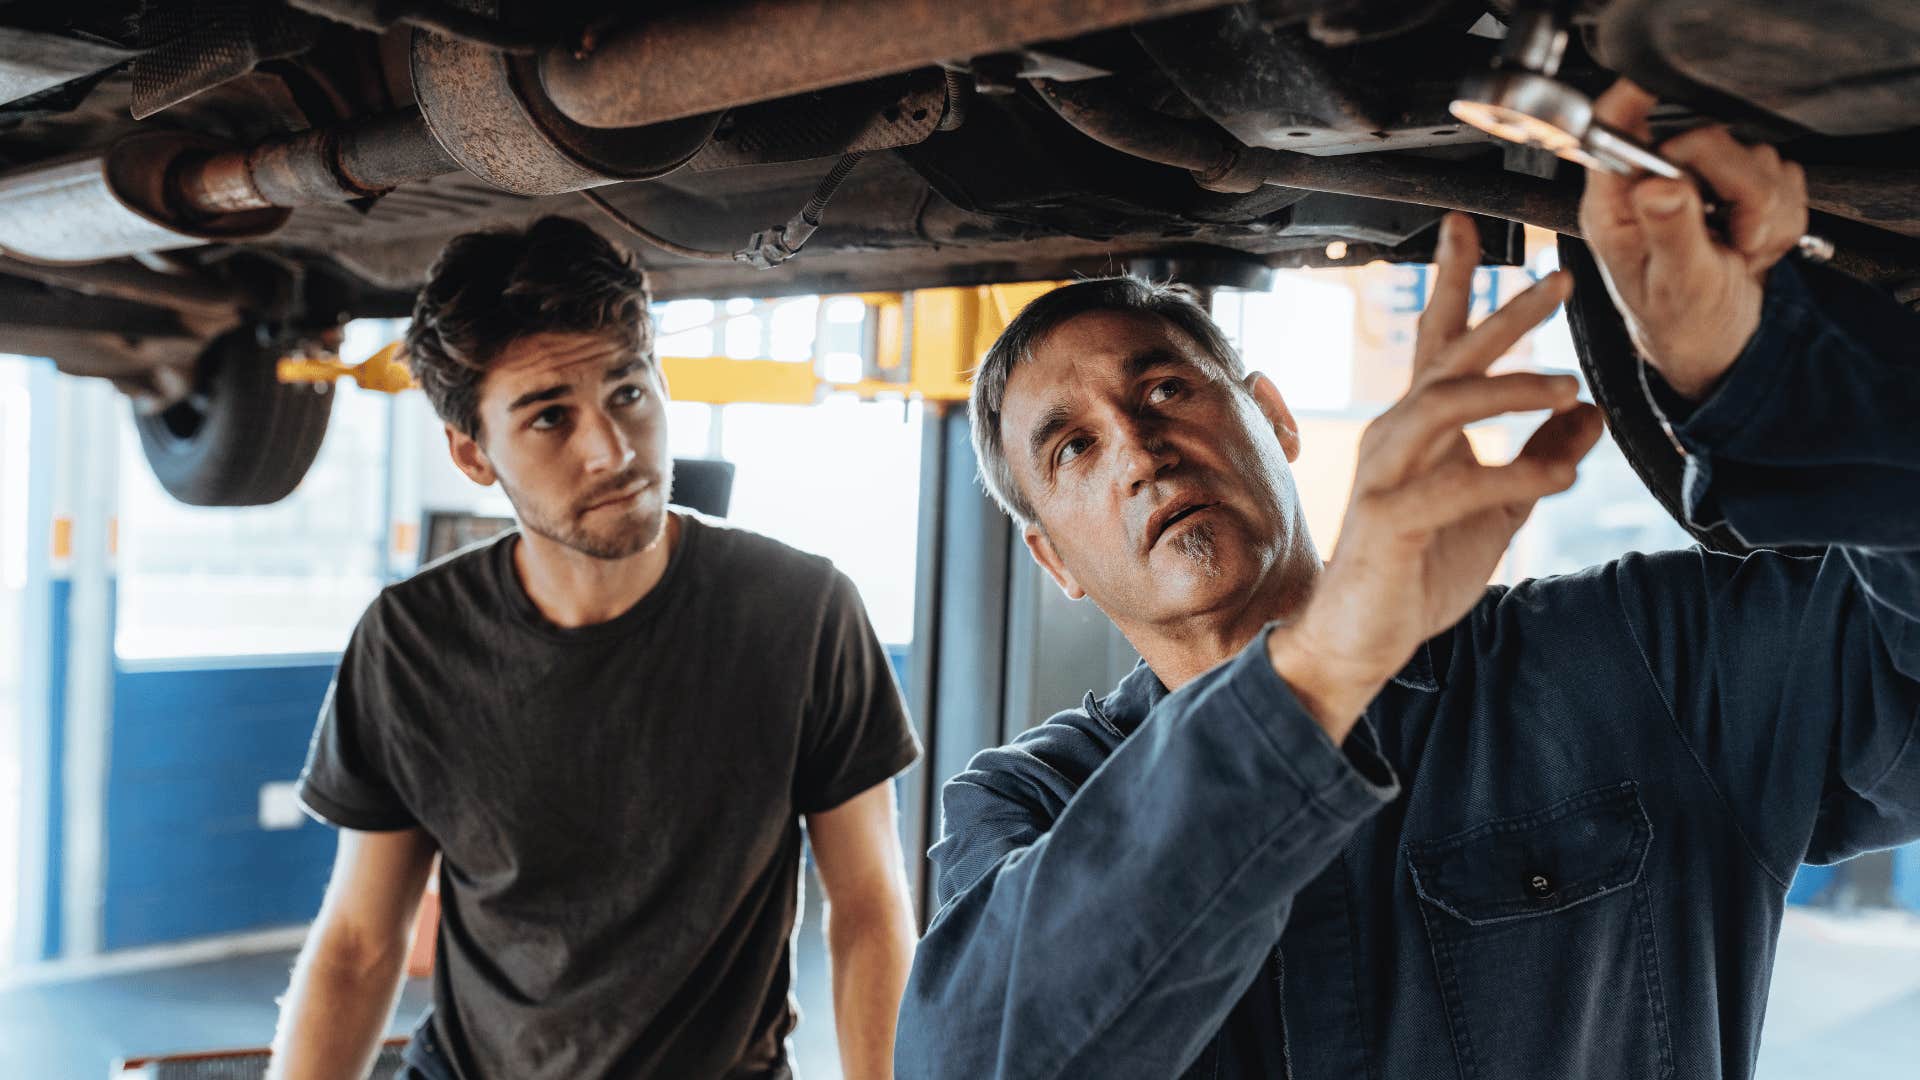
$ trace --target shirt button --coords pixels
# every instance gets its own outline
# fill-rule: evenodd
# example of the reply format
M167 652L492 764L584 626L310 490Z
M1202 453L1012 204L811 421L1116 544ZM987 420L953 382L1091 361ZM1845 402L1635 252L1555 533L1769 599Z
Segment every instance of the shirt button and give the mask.
M1544 900L1550 898L1554 893L1553 885L1549 878L1541 874L1534 874L1528 879L1527 887L1529 895L1538 900Z

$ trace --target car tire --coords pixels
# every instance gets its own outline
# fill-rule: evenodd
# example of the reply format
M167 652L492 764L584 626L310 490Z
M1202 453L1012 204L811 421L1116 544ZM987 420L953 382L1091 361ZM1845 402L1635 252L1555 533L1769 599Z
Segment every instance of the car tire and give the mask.
M281 383L276 373L276 351L268 348L255 328L241 327L212 340L197 360L194 393L164 409L134 418L145 457L164 490L180 502L196 506L242 507L271 504L288 496L305 476L325 438L334 396L330 385Z

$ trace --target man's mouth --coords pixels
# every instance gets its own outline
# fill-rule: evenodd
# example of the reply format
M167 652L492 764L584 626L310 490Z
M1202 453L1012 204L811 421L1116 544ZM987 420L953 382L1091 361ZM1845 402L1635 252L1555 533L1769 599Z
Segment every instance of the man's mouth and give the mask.
M1149 538L1149 549L1158 543L1160 539L1181 522L1204 510L1210 509L1218 504L1210 502L1188 502L1173 504L1158 514L1150 521Z
M582 514L630 502L646 489L648 485L643 482L628 485L615 493L599 497L585 507Z

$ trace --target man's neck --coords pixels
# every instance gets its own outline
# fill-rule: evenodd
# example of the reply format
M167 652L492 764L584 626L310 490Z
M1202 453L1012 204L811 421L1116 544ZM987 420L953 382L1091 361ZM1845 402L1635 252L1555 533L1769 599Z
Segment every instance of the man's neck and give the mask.
M514 567L523 590L544 618L558 627L572 629L606 622L626 612L653 590L663 577L681 528L679 515L669 512L660 536L651 546L623 559L596 559L531 531L523 531L514 551Z
M1290 563L1273 568L1268 580L1250 594L1245 603L1229 610L1215 610L1190 616L1175 623L1136 630L1120 628L1168 690L1175 690L1236 655L1270 622L1292 620L1305 607L1323 567L1311 545L1299 549Z

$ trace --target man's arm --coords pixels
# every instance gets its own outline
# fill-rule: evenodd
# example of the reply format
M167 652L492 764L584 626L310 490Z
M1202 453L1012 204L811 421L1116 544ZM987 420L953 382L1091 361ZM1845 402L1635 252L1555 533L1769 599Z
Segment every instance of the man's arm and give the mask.
M874 786L837 807L806 816L806 828L827 901L825 927L830 955L834 1008L843 1075L849 1080L874 1080L891 1077L896 1018L911 962L916 936L896 818L892 781Z
M268 1073L269 1080L328 1080L368 1074L393 1011L402 980L411 929L435 853L434 843L419 829L372 833L341 829L336 860L322 906L294 968L290 989L283 1000Z
M1176 1075L1198 1055L1279 940L1294 896L1324 870L1359 824L1398 794L1393 776L1367 738L1349 738L1367 704L1425 641L1456 623L1483 594L1487 579L1537 499L1572 485L1577 463L1601 433L1597 412L1576 400L1577 380L1534 373L1487 375L1490 365L1563 300L1567 279L1554 274L1472 329L1467 320L1478 242L1470 219L1454 213L1443 222L1435 287L1415 347L1413 388L1366 431L1340 544L1301 616L1256 638L1237 658L1178 689L1076 789L1023 744L985 753L944 788L945 837L933 853L943 905L921 945L903 1007L899 1067L903 1075L964 1077ZM1553 412L1512 462L1486 466L1474 456L1462 429L1492 416L1539 409Z
M1721 128L1709 126L1667 142L1661 152L1694 172L1727 209L1724 237L1707 229L1700 190L1690 181L1593 175L1582 203L1582 223L1646 363L1648 392L1686 455L1685 514L1696 525L1725 524L1750 544L1827 548L1824 559L1787 559L1765 551L1742 562L1708 556L1620 564L1615 575L1624 614L1690 748L1726 793L1751 847L1783 887L1802 858L1823 862L1920 837L1920 441L1920 320L1877 289L1829 269L1784 258L1808 223L1804 174L1768 147L1744 147ZM1624 80L1596 102L1596 116L1645 138L1653 98Z

